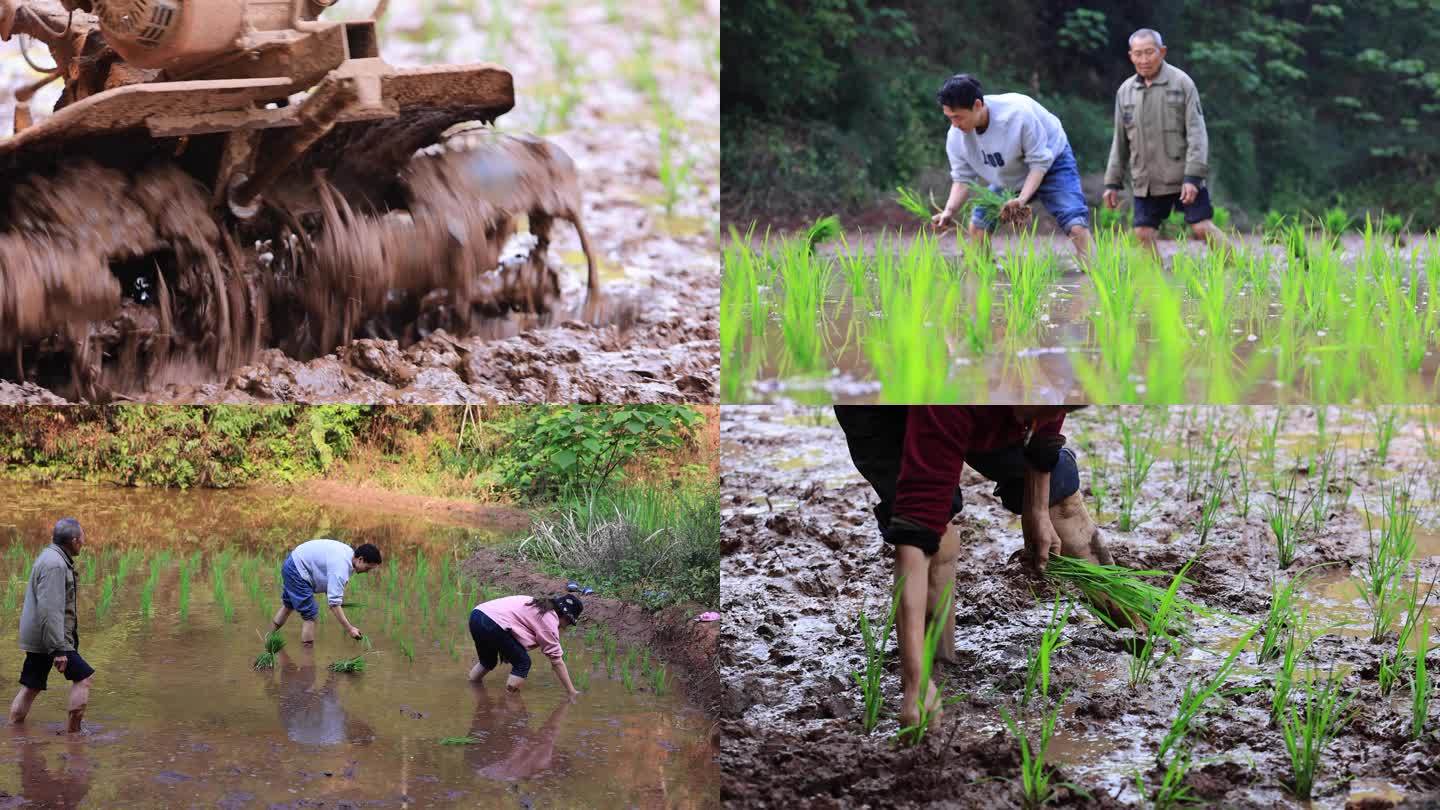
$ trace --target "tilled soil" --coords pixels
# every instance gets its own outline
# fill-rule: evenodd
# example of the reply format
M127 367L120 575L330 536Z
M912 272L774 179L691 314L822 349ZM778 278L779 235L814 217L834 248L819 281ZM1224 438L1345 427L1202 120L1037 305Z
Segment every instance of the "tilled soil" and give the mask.
M893 571L873 521L874 494L850 463L843 436L827 410L752 405L726 409L722 437L724 627L721 635L724 801L734 807L1019 807L1019 749L1001 724L1000 706L1014 713L1027 661L1048 619L1054 587L1027 574L1014 556L1023 546L1018 520L1002 508L987 482L966 468L961 522L965 545L957 571L955 663L940 666L947 694L962 695L916 750L895 745L900 678L892 640L886 654L885 715L871 736L860 727L861 695L850 674L864 666L858 614L884 619ZM1107 807L1145 804L1134 785L1137 771L1153 786L1155 752L1188 680L1209 679L1249 623L1263 621L1277 558L1262 510L1270 501L1267 471L1259 470L1255 449L1273 408L1194 410L1201 419L1219 415L1231 426L1249 416L1251 504L1245 519L1233 494L1227 497L1210 544L1181 594L1233 616L1198 623L1193 645L1159 667L1155 678L1132 689L1127 683L1126 639L1078 608L1052 667L1052 692L1065 695L1048 758L1059 767L1055 779L1084 791L1061 788L1057 804ZM1413 409L1380 466L1365 411L1328 410L1326 433L1337 445L1345 475L1330 489L1334 499L1353 484L1349 502L1330 509L1320 533L1307 532L1288 576L1314 564L1335 561L1301 588L1313 631L1334 625L1297 669L1335 667L1356 694L1357 718L1324 753L1314 791L1316 807L1428 806L1440 800L1440 714L1433 706L1426 736L1411 740L1408 682L1381 699L1376 682L1377 659L1386 646L1368 643L1369 614L1346 580L1367 550L1364 505L1378 512L1381 485L1412 475L1419 509L1416 560L1423 583L1439 574L1437 446L1425 442ZM1230 807L1299 806L1283 788L1290 768L1281 734L1268 721L1274 663L1256 664L1253 648L1243 654L1229 685L1255 689L1224 697L1192 735L1196 762L1188 784L1206 804ZM1133 532L1116 531L1112 496L1098 520L1119 564L1176 572L1198 548L1199 502L1185 502L1178 448L1166 447L1147 480L1139 508L1146 518ZM1123 465L1117 425L1140 418L1140 409L1092 408L1070 416L1065 432L1080 454L1083 491L1093 512L1094 459L1101 457L1112 489ZM1285 411L1276 464L1284 470L1308 469L1317 416L1311 408ZM1178 409L1158 436L1177 445L1184 434ZM1020 709L1032 739L1038 738L1038 713Z
M439 330L416 342L364 338L348 343L336 338L329 352L297 353L272 326L260 345L224 332L239 316L218 320L213 340L230 345L225 351L197 351L193 362L176 362L137 385L50 385L0 384L0 403L52 402L57 388L75 396L170 402L366 401L371 402L713 402L718 372L718 74L718 3L656 8L595 3L557 8L537 2L438 9L403 0L391 4L383 25L382 54L393 65L494 61L509 70L516 80L516 108L496 122L499 129L512 133L539 130L574 159L582 186L582 220L599 260L604 309L585 312L584 260L573 228L558 222L549 254L550 266L561 267L560 300L545 317L515 313L483 323L462 337ZM669 212L664 206L657 107L637 86L632 60L643 46L651 55L657 93L674 113L669 140L673 165L689 165L689 176ZM11 87L29 80L13 42L0 45L0 78ZM561 120L557 97L575 83L585 89ZM504 15L524 25L525 35L495 36ZM254 309L243 336L259 333L266 313ZM114 344L131 347L125 328L145 331L129 317ZM8 124L13 102L8 96L0 106L0 120ZM32 105L38 114L54 101L44 93ZM141 366L154 340L138 344ZM215 289L241 286L215 279ZM162 322L149 331L168 334ZM45 316L30 306L30 318Z

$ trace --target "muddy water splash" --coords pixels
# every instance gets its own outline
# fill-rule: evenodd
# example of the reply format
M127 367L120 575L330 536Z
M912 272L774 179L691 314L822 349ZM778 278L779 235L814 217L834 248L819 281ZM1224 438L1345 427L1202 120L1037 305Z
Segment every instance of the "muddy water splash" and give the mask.
M14 191L0 240L0 265L7 290L0 299L0 347L15 379L71 380L63 393L91 400L238 367L275 345L300 358L316 357L361 335L411 344L442 328L455 336L475 332L480 322L517 313L546 316L561 296L558 275L545 261L552 218L570 219L580 234L594 282L594 261L578 219L579 189L573 163L562 151L540 140L463 135L414 159L401 180L404 209L381 211L362 206L322 180L313 189L313 206L276 207L266 239L241 223L216 219L207 189L177 166L165 162L131 173L86 162L63 168L50 178L34 178ZM529 243L515 240L521 216L528 219ZM523 245L501 258L507 243Z

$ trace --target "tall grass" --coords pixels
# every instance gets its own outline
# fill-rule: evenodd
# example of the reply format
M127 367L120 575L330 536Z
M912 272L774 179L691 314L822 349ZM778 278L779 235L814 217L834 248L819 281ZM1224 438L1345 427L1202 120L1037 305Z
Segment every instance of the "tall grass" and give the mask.
M570 494L533 523L532 534L518 545L521 555L553 566L561 573L579 576L607 585L621 596L639 601L654 600L661 591L674 601L689 599L707 605L719 605L719 493L701 486L672 491L651 487L620 487L610 491Z

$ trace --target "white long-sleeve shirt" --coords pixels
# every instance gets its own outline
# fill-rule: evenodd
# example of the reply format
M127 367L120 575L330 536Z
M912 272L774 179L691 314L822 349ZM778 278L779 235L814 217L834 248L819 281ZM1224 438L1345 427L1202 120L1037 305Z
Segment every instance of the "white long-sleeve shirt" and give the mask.
M968 184L982 179L986 185L997 185L1012 191L1019 190L1031 169L1047 171L1068 145L1068 139L1058 118L1030 97L1017 93L985 95L984 103L989 112L989 121L985 133L965 132L951 125L947 135L946 149L953 181Z
M344 589L353 571L354 550L348 545L337 540L321 538L308 541L297 546L290 554L300 574L310 581L316 593L326 591L329 606L342 605Z

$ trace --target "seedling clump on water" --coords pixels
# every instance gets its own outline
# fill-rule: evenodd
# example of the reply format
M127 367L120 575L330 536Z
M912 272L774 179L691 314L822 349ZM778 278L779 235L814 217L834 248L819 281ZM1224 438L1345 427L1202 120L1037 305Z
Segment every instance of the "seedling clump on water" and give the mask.
M273 669L276 659L276 655L282 650L286 643L284 638L279 631L273 631L264 637L264 651L258 655L254 665L254 669Z

